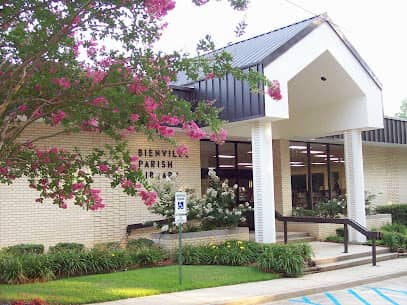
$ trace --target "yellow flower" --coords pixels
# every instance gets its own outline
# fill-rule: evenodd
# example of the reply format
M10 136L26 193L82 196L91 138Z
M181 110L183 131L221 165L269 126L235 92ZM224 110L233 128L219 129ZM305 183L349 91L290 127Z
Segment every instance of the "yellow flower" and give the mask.
M212 245L211 248L213 249L217 248L216 245Z
M246 247L240 246L240 250L244 250L245 248Z
M230 248L232 246L228 245L227 244L227 248Z
M238 240L240 241L237 241L237 244L242 244L242 241Z
M111 256L114 257L115 255L113 252Z

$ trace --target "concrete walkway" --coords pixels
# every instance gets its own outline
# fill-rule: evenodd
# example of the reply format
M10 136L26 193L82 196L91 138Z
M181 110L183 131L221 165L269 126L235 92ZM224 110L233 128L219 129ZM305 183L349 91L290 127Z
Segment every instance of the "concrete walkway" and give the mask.
M379 262L377 266L366 265L350 268L326 272L307 275L301 278L284 278L275 280L242 284L212 288L200 289L152 296L101 303L105 305L205 305L211 304L236 305L264 304L263 303L327 291L336 290L407 275L407 258L400 258L396 260Z

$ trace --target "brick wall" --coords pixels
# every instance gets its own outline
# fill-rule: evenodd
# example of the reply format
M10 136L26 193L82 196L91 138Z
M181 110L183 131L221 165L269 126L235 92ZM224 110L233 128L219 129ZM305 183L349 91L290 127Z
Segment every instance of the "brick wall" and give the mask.
M94 186L102 189L102 196L107 205L105 209L96 212L86 211L70 205L65 211L48 203L40 204L34 202L38 195L34 190L29 189L25 179L19 179L12 186L0 185L0 247L21 243L41 243L48 247L58 242L79 242L91 247L96 242L117 241L124 239L127 224L139 223L149 220L155 220L159 217L150 213L138 198L128 196L119 189L112 189L106 178L96 177ZM147 158L143 155L141 159L145 161L163 160L172 162L172 168L143 168L148 176L152 171L155 175L170 171L178 173L180 186L187 186L196 190L200 195L200 149L199 142L190 140L180 132L175 135L177 140L188 145L190 153L188 158L154 157L156 149L171 150L175 148L169 143L162 140L150 141L143 135L136 134L128 139L131 151L137 154L139 149L147 149ZM93 133L81 133L63 137L48 139L41 144L45 147L55 146L70 149L77 146L84 151L88 151L93 147L102 147L111 141L107 138ZM43 135L50 131L38 123L30 132L31 136ZM149 149L153 150L152 157L148 157ZM23 139L29 138L27 134L22 136Z
M380 147L368 145L364 145L363 148L364 166L365 188L368 191L376 194L380 192L380 194L373 203L376 204L407 203L407 147Z

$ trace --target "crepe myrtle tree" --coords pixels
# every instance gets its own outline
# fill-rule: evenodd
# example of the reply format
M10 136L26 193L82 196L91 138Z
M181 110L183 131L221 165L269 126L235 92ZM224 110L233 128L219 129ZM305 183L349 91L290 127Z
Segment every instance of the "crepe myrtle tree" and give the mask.
M92 187L95 175L105 176L110 179L112 187L121 187L126 194L140 196L146 205L153 205L157 197L138 167L138 156L132 155L127 148L126 137L136 132L144 133L150 138L165 138L177 145L176 152L181 156L188 155L188 146L174 141L174 127L182 128L189 137L198 140L206 136L216 143L224 143L226 135L212 101L201 101L192 108L190 103L173 95L170 85L176 78L178 72L183 71L190 79L222 77L227 73L232 73L236 78L248 80L254 89L259 81L269 85L269 94L277 100L281 98L278 83L269 81L257 73L245 73L231 66L231 56L225 52L193 57L179 53L165 54L154 51L154 44L160 37L166 26L165 16L177 4L172 0L8 0L0 2L0 183L11 184L18 178L26 176L30 187L37 190L39 194L37 201L42 202L47 199L62 208L66 208L69 201L86 209L96 210L104 207L100 191ZM80 132L88 133L90 138L95 134L102 134L111 138L113 144L85 152L77 148L68 150L60 147L44 147L44 140L53 137L59 137ZM198 48L201 52L213 49L210 37L200 41ZM32 132L40 124L48 125L49 132L34 137ZM228 0L234 9L245 9L247 1ZM209 1L194 0L195 5L203 5ZM208 126L211 131L208 135L201 127Z

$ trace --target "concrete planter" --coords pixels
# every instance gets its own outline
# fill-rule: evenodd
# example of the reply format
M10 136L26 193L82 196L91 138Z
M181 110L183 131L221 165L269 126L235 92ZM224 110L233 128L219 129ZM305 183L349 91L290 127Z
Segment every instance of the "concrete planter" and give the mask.
M307 232L318 240L325 240L329 236L336 235L335 229L344 227L342 226L344 225L316 223L318 224L310 223L288 223L288 231L295 232ZM366 224L368 229L378 229L384 225L392 222L391 214L376 214L366 216ZM277 227L277 231L283 231L283 224L278 222Z
M235 228L230 228L196 232L188 232L182 234L182 240L184 246L186 244L191 245L203 245L211 243L218 244L228 240L236 240L249 241L249 228L245 227L237 227ZM170 253L170 255L175 254L178 247L178 234L153 233L150 238L157 244Z

